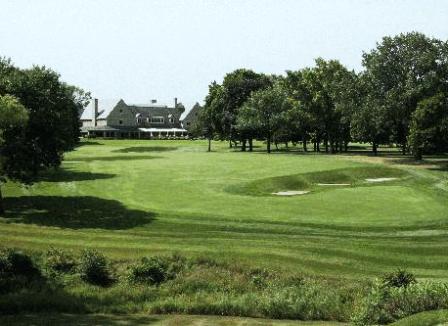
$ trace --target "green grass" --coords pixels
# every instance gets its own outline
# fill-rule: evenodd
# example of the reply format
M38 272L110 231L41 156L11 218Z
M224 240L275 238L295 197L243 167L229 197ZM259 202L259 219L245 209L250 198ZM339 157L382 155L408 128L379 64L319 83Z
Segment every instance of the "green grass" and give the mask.
M428 311L419 313L402 319L390 325L392 326L435 326L448 325L448 310L437 310L435 311Z
M6 325L24 326L33 325L75 325L79 326L90 325L128 325L132 326L143 325L166 326L262 326L342 326L347 324L334 322L311 322L285 321L263 319L247 318L225 317L203 316L171 315L167 316L153 315L108 315L104 314L84 315L58 314L53 314L49 315L35 315L13 316L0 317L0 325Z
M442 164L428 167L399 164L401 159L370 158L366 154L340 155L303 154L299 152L281 152L269 155L262 152L244 153L230 151L225 143L214 142L214 152L207 153L204 141L165 141L97 140L84 143L74 151L67 154L60 170L47 172L31 188L9 183L4 187L6 215L0 219L0 244L34 250L56 247L78 249L89 247L101 250L112 259L125 260L148 255L178 252L191 257L206 256L222 261L236 261L241 264L279 269L334 278L358 279L377 276L400 267L414 271L419 278L447 279L448 223L448 172ZM272 191L310 189L307 195L286 198L270 195ZM395 176L397 180L371 185L362 181L367 177L386 177ZM316 182L342 182L351 186L324 188Z

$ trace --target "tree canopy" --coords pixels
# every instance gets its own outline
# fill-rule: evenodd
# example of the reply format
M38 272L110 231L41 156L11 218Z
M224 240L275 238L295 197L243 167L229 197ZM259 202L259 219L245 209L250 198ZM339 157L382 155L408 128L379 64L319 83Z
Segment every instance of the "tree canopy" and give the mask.
M358 73L348 69L337 60L316 59L314 66L294 71L288 70L284 76L259 74L248 69L239 69L226 75L222 84L214 82L209 86L209 92L205 100L202 123L209 132L209 139L215 136L232 141L240 141L244 151L248 139L251 147L253 138L266 140L268 153L272 142L302 142L305 152L309 141L313 144L315 151L320 151L320 145L324 144L326 151L333 153L346 151L350 141L367 142L372 144L372 150L376 154L378 146L383 144L400 146L404 155L408 149L418 158L420 154L446 151L443 133L445 127L443 118L431 120L431 116L443 117L447 109L444 100L448 93L448 42L428 37L420 33L412 32L382 39L373 50L363 53L363 70Z
M20 69L14 66L9 59L0 58L0 132L1 136L0 147L1 161L0 174L3 182L7 179L12 179L23 182L30 182L36 177L39 171L60 165L64 151L73 149L79 140L80 130L79 116L81 111L87 104L91 95L74 86L66 84L60 80L59 74L45 67L34 66L29 69Z

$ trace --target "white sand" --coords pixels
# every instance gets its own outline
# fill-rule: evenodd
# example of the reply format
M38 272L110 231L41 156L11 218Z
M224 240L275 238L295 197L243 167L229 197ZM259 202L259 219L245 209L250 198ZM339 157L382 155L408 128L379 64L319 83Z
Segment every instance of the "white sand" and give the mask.
M346 183L319 183L316 185L321 186L350 186L350 184Z
M364 179L368 182L381 182L390 181L398 179L399 178L395 178L393 177L391 178L370 178Z
M288 196L303 195L309 193L309 191L279 191L281 192L272 193L273 195L284 196Z

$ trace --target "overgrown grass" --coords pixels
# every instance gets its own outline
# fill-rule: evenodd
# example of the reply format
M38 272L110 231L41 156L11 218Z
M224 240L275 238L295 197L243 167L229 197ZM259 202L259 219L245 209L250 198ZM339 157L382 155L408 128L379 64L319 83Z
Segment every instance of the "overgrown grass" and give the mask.
M27 266L33 266L34 272L25 274L28 280L25 287L17 287L17 278L7 273L0 273L0 280L7 290L0 293L0 315L35 313L102 313L137 314L145 312L152 314L175 314L216 315L298 320L321 320L345 322L351 320L357 325L386 324L422 311L448 308L448 284L439 282L411 282L389 283L392 274L386 275L382 281L363 281L353 285L342 280L319 278L274 270L256 269L236 264L223 264L206 258L188 259L179 255L148 257L137 262L129 261L112 261L117 281L104 288L103 277L98 283L98 274L88 278L82 265L87 263L88 267L100 265L102 272L105 265L101 253L81 251L74 259L80 263L75 272L48 270L49 262L54 261L54 255L68 257L63 251L53 248L52 255L34 252L32 257L9 248L6 257L21 256L21 261L27 261ZM395 278L407 275L407 279L412 279L412 274L404 271L394 272ZM21 269L16 267L18 275Z

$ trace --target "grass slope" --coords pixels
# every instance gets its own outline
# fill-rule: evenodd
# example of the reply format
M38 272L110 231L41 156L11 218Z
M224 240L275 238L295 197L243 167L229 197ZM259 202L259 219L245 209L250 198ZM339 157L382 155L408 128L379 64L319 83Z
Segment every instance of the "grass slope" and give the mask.
M310 322L288 321L283 321L263 319L227 317L201 316L173 315L166 316L154 315L107 315L101 314L87 315L53 314L51 315L36 315L14 316L8 316L0 317L0 324L5 325L25 326L34 325L75 325L79 326L90 325L128 325L132 326L143 325L166 326L247 326L339 326L346 325L345 323L329 322Z
M390 325L392 326L429 326L444 325L448 325L448 310L438 310L434 311L428 311L419 313L402 319Z
M328 155L279 152L271 155L260 152L247 153L233 152L224 143L214 142L214 153L205 153L206 144L201 141L96 140L83 142L75 151L67 153L61 169L47 173L30 188L8 183L4 188L6 215L0 218L0 244L34 250L55 247L78 249L86 247L97 248L113 259L128 260L147 255L179 252L188 256L208 256L221 261L235 261L253 266L265 266L338 278L372 277L400 267L410 269L421 278L447 279L446 253L448 249L448 173L445 167L435 165L429 168L394 163L387 160L359 155ZM308 195L284 198L267 195L274 190L290 190L304 186L312 190ZM391 177L399 177L394 181L370 185L363 182L366 177ZM315 182L350 182L348 187L319 188Z

